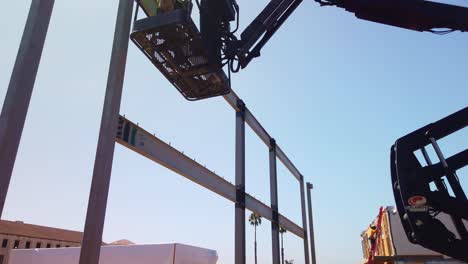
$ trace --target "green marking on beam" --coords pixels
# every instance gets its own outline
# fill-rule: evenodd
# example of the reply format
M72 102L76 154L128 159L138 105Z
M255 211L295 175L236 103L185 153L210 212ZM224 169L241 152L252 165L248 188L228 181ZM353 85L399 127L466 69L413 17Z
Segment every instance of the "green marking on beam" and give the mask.
M135 143L136 139L137 129L136 127L132 127L130 142L129 143L134 146L136 145Z

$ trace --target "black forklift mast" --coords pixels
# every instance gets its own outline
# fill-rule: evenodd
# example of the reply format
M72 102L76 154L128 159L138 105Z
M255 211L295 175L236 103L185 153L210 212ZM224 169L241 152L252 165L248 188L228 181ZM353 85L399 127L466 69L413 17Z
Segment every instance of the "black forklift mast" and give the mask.
M468 262L468 202L466 194L458 178L457 171L468 165L468 148L451 156L445 156L438 142L456 132L466 128L468 124L468 107L467 107L443 119L419 129L397 140L391 149L391 157L390 162L392 181L392 186L397 207L405 231L409 240L424 247L462 261ZM428 153L429 146L433 150L439 162L433 162ZM417 152L421 153L421 161L416 156Z

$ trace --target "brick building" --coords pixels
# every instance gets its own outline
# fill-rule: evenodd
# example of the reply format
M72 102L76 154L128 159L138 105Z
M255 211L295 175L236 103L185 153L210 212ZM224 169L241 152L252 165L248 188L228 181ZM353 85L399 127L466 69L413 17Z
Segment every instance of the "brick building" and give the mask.
M80 246L83 235L82 232L73 231L49 227L27 224L20 221L10 221L0 220L0 264L7 264L9 253L12 249L45 248L74 247Z

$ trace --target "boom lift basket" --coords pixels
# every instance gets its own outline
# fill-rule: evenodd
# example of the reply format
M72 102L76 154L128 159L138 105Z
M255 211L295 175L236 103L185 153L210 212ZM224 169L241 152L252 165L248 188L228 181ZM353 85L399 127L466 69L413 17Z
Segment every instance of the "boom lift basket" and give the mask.
M190 10L181 8L173 11L152 16L134 21L133 30L130 37L135 44L148 58L156 67L178 90L187 100L193 101L227 94L231 91L228 79L221 66L210 63L199 31L190 16ZM148 13L138 0L138 8L142 7L148 16Z
M465 108L443 119L419 129L397 140L391 150L391 172L394 196L401 220L409 241L429 249L468 263L468 201L462 186L459 181L456 171L468 165L468 149L451 156L444 156L437 142L453 133L463 129L468 125L468 108ZM433 162L426 150L426 146L432 146L438 160ZM424 160L418 160L416 153L420 150ZM441 221L442 217L450 217L451 221ZM453 193L449 193L449 186Z

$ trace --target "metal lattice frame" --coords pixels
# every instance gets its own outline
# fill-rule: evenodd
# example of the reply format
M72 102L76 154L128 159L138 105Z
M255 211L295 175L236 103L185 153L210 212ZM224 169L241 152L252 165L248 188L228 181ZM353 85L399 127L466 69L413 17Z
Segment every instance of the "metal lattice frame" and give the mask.
M167 167L236 203L235 210L235 264L245 264L245 208L249 209L272 221L272 251L274 264L279 264L279 224L304 240L305 263L309 264L308 242L304 190L304 178L274 140L261 125L236 94L232 92L223 96L236 112L236 184L232 185L213 173L205 170L201 166L174 149L169 147L134 124L122 118L119 114L125 70L134 0L120 0L119 4L103 111L87 212L79 264L98 264L107 203L113 157L116 141L145 156ZM31 8L0 118L0 142L2 147L0 151L0 218L2 213L28 107L54 4L54 0L32 0ZM270 178L271 206L269 207L245 193L245 122L249 125L252 129L269 148L270 158ZM277 158L282 162L300 183L301 192L302 228L280 214L278 210L276 163ZM141 135L145 135L158 151L148 150L135 146L116 136L119 126L119 120L131 125ZM183 165L198 169L196 173L184 171Z

